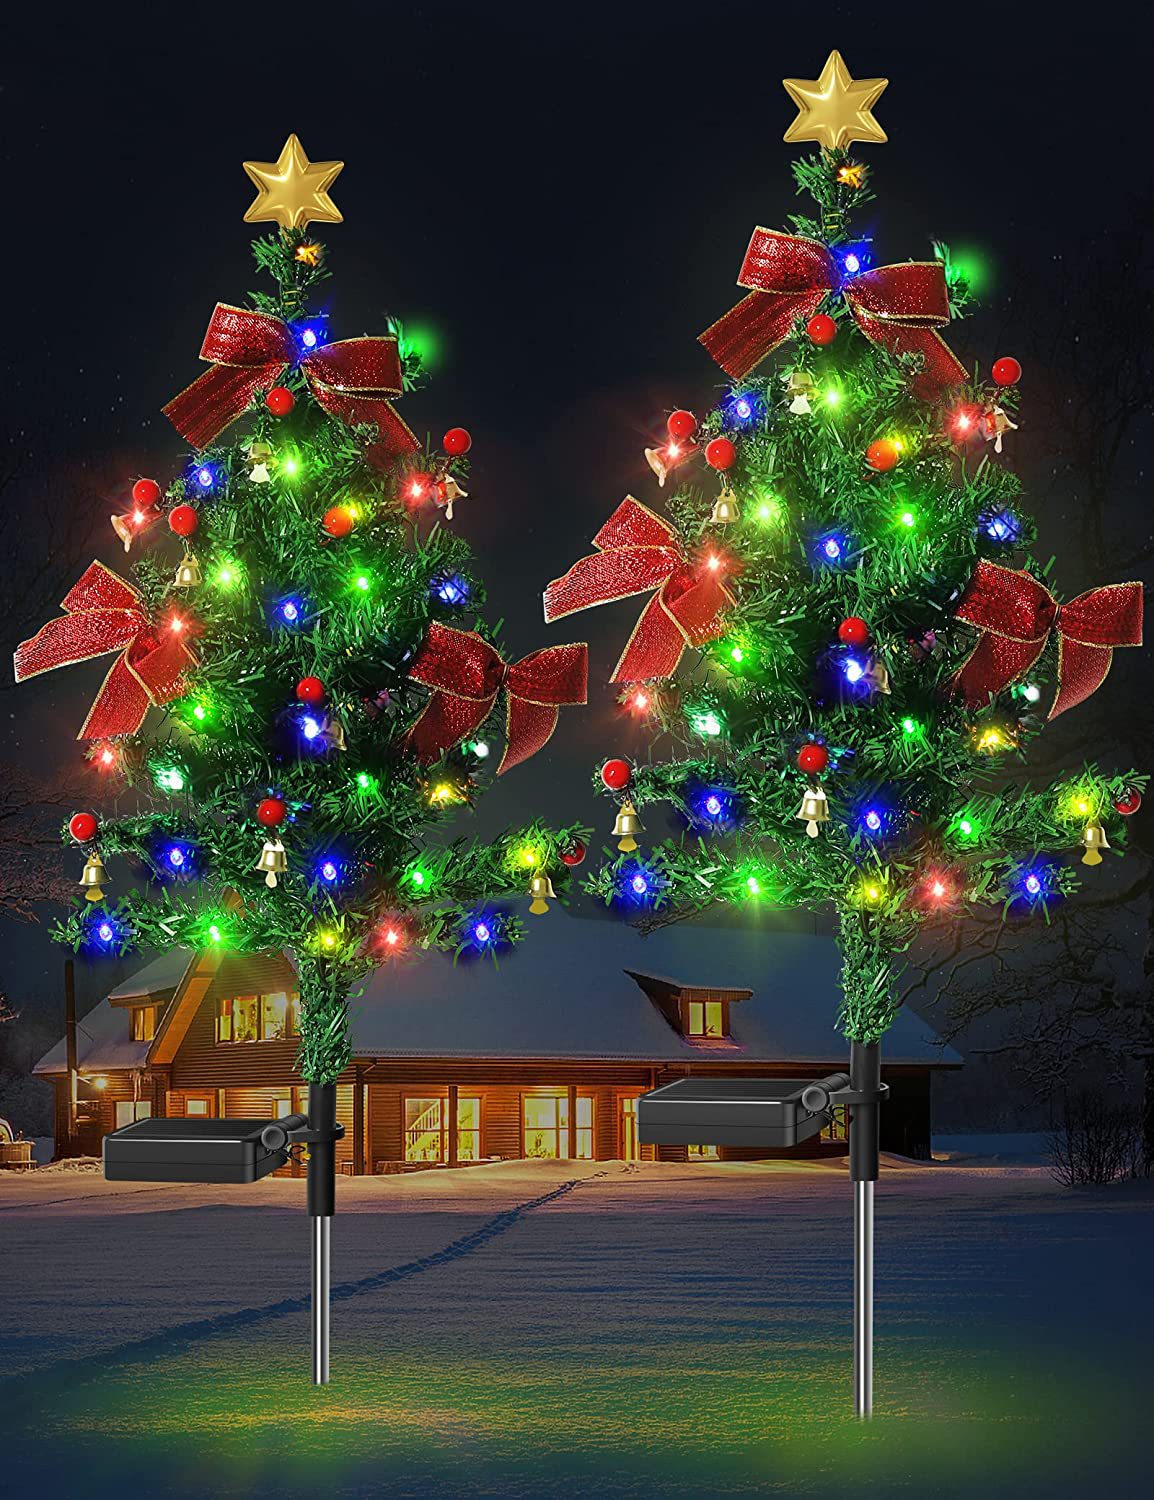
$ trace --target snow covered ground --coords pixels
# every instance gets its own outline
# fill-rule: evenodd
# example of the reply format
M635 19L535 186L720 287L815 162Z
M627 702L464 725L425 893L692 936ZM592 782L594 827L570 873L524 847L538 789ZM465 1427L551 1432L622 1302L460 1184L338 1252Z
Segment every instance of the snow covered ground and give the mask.
M96 1176L40 1173L0 1179L0 1428L5 1479L13 1496L158 1496L494 1497L921 1496L1067 1496L1149 1474L1152 1184L1068 1193L1039 1169L890 1165L878 1190L877 1417L864 1426L850 1419L850 1198L844 1168L800 1164L660 1165L509 1163L467 1170L341 1181L334 1244L333 1385L320 1392L308 1386L307 1236L302 1183L276 1180L245 1188L108 1184Z

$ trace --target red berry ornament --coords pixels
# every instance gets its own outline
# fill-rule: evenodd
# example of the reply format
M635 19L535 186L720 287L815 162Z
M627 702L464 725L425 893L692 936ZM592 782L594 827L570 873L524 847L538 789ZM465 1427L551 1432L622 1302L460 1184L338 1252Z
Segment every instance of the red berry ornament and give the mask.
M95 837L99 825L96 816L90 812L79 812L72 816L68 824L70 836L78 843L87 843Z
M997 359L993 364L991 372L994 382L998 385L1003 387L1012 386L1020 380L1022 373L1022 368L1019 362L1014 357L1004 356Z
M1126 788L1121 796L1113 802L1113 807L1118 814L1125 817L1131 816L1139 810L1142 804L1142 793L1135 788Z
M601 777L604 784L608 789L616 791L622 790L629 782L631 778L631 768L626 760L618 758L607 760L601 770Z
M275 827L280 825L284 820L287 814L287 805L281 798L270 797L262 800L258 805L256 812L258 822L267 827Z
M182 504L175 507L169 514L169 527L177 535L183 538L191 537L196 531L198 527L198 512L192 505Z
M586 844L580 840L575 841L561 853L562 862L567 866L573 867L581 864L586 856Z
M295 396L288 388L281 386L275 386L268 391L265 400L266 407L274 416L281 417L288 415L293 409L295 405Z
M802 746L797 755L796 760L799 769L808 774L818 774L825 770L828 765L829 759L828 751L822 745L812 742Z
M445 432L442 441L442 446L445 453L451 456L461 456L470 450L472 443L471 436L467 429L460 427L454 427Z
M847 645L858 647L865 645L869 638L870 630L866 621L860 617L852 616L844 618L839 625L837 633L840 641Z
M305 676L297 683L296 694L299 701L312 705L319 704L324 701L326 694L325 684L316 676Z
M354 525L354 518L350 509L342 506L335 506L326 511L322 521L322 529L332 538L342 538L350 534Z
M132 489L132 498L135 505L141 509L146 510L156 506L160 501L162 494L161 487L154 479L143 478L136 481Z
M898 444L891 439L878 439L870 444L866 452L866 461L868 466L877 472L886 472L892 470L898 463L900 452Z
M827 314L817 314L808 321L806 328L806 332L812 343L820 347L826 346L833 342L837 335L837 325L834 319Z
M716 470L725 471L732 467L736 459L736 447L730 439L723 437L719 437L710 441L705 448L705 458L707 463Z
M697 420L693 413L684 409L679 409L672 412L667 419L667 429L671 438L677 441L685 441L693 435L697 427Z

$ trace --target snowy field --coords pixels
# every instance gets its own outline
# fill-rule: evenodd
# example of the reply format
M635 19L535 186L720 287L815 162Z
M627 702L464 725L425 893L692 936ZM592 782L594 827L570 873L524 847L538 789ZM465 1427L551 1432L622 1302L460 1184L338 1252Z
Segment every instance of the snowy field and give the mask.
M1068 1193L1037 1169L889 1165L878 1190L877 1417L868 1425L850 1418L850 1195L844 1167L515 1163L391 1178L342 1180L334 1239L333 1385L319 1393L308 1386L307 1229L300 1181L231 1188L105 1184L100 1177L48 1171L0 1178L3 1297L0 1322L0 1425L6 1490L19 1500L60 1496L397 1497L618 1497L1071 1496L1148 1475L1153 1185Z

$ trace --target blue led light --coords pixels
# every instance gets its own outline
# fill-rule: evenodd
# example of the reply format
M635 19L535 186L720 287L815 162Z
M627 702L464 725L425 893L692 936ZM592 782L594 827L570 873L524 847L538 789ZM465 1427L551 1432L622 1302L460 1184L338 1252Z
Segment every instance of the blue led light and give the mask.
M430 586L435 597L443 604L450 607L459 606L467 602L471 591L468 582L459 575L455 574L434 581Z
M175 870L179 870L183 868L186 862L186 851L179 845L174 845L169 848L166 856L168 864Z
M96 929L96 935L100 941L106 944L111 943L115 935L115 930L112 924L107 921L102 921Z
M301 622L304 611L303 601L299 597L291 596L283 599L276 605L275 616L279 622L290 627L294 627Z
M195 477L198 485L203 489L211 489L214 485L216 476L212 468L208 465L204 465L197 469Z
M846 272L851 275L857 274L861 268L861 263L860 258L855 252L848 252L843 259L843 265Z
M301 720L301 731L306 741L313 742L321 733L322 725L316 718L310 715L306 715Z
M830 561L835 561L840 558L842 551L842 547L839 539L835 537L829 537L824 540L822 544L822 552Z
M1039 876L1035 872L1030 872L1025 877L1023 881L1023 888L1028 895L1035 897L1041 894L1043 888L1043 884Z
M879 832L883 825L883 819L880 813L874 808L870 808L865 813L863 819L864 824L867 830L872 833Z
M854 685L860 683L866 674L866 667L857 657L845 657L840 664L842 672L849 684Z
M630 888L633 893L638 896L643 896L647 894L649 890L649 880L645 874L640 872L631 876L630 883Z
M317 344L317 335L314 329L305 327L301 333L301 341L305 348L315 348Z
M753 406L749 398L742 396L737 399L734 404L734 408L735 414L742 420L748 420L753 414Z
M722 799L715 793L711 793L705 798L704 805L704 810L711 817L715 818L720 816L724 809L724 804Z
M1011 510L1004 510L983 516L981 524L990 540L1004 544L1016 543L1021 534L1021 523Z
M329 884L337 881L339 877L339 869L335 862L331 860L327 860L320 865L320 877Z
M482 946L487 945L492 939L492 930L488 923L484 921L480 921L475 923L472 929L472 934L475 941Z

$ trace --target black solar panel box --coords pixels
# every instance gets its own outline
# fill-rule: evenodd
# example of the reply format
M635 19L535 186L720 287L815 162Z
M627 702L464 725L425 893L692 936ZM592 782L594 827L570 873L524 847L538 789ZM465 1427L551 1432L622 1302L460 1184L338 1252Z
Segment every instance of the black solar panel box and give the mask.
M261 1133L272 1121L263 1119L149 1118L131 1123L106 1135L103 1144L104 1175L107 1180L224 1183L252 1183L286 1164L288 1156L284 1150L269 1150L262 1144Z
M796 1145L818 1133L825 1122L824 1113L813 1114L802 1105L801 1096L813 1079L680 1078L640 1097L638 1104L639 1139L646 1144L701 1144L748 1147L786 1147Z

